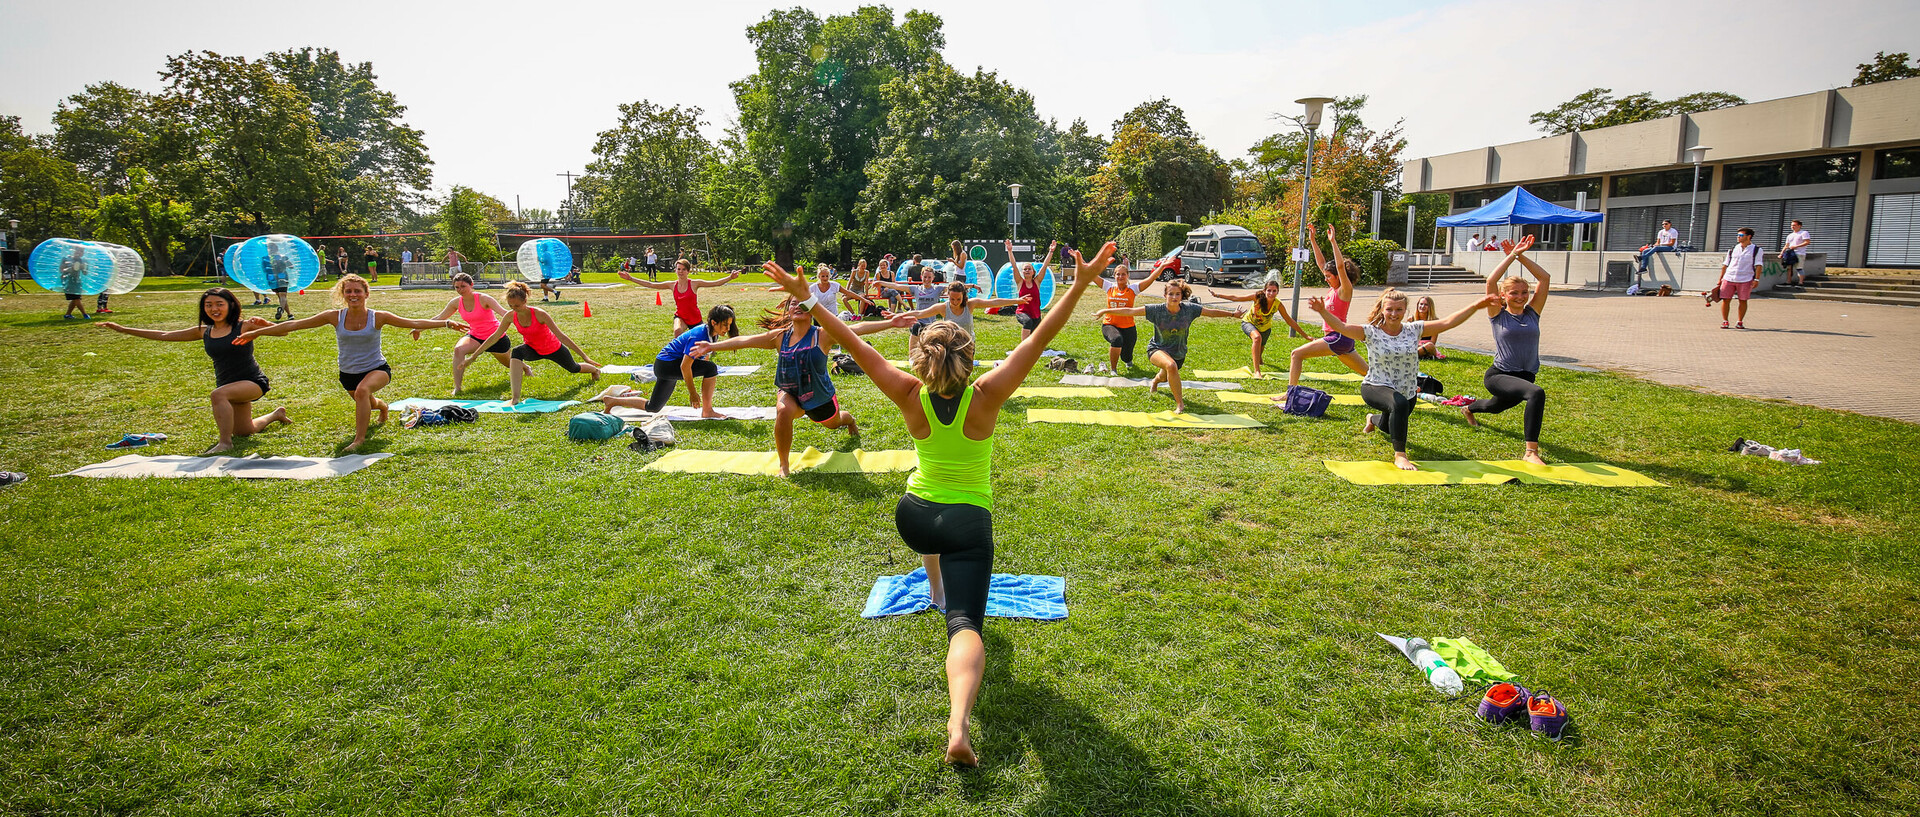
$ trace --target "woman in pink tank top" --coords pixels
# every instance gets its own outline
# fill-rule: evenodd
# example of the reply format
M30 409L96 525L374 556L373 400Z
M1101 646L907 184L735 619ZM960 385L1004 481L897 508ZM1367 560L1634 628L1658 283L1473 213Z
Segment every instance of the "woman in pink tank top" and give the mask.
M699 280L691 278L692 266L688 259L682 258L675 261L676 278L669 282L642 281L625 272L619 273L619 277L646 288L656 290L671 290L674 300L675 314L674 333L676 337L694 327L702 324L704 319L698 303L697 290L702 288L720 286L732 281L740 275L737 270L718 280Z
M1329 288L1325 300L1329 313L1345 322L1352 303L1354 281L1359 275L1358 265L1344 256L1339 246L1335 229L1330 226L1326 234L1333 256L1333 263L1329 264L1323 256L1318 242L1312 242L1313 254ZM1367 372L1367 364L1356 354L1355 340L1338 332L1328 331L1324 336L1296 348L1290 354L1291 361L1289 386L1298 385L1303 375L1305 361L1313 357L1333 356L1353 372L1364 376ZM1309 225L1308 233L1310 237L1315 225Z
M550 360L571 373L587 372L596 382L602 369L562 331L544 309L529 307L530 288L522 281L511 281L506 284L507 321L503 321L468 354L469 361L483 349L503 340L510 326L520 332L525 342L513 348L509 354L510 362L511 406L520 403L522 381L531 371L529 364L535 360ZM574 354L578 355L581 362L575 362Z
M459 271L450 276L457 294L434 319L443 320L457 313L470 331L458 341L453 351L453 396L457 398L462 389L463 378L472 354L482 348L504 367L511 368L509 355L510 343L503 335L488 346L484 339L493 336L507 310L491 296L475 291L472 275ZM419 338L419 329L413 332L415 340Z

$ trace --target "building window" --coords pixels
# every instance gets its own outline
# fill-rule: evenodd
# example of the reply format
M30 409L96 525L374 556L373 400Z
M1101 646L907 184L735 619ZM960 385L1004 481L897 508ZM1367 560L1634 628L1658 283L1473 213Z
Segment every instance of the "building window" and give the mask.
M1612 197L1629 197L1651 195L1657 194L1659 187L1659 174L1653 173L1644 173L1616 176L1612 180Z
M1601 187L1599 177L1590 177L1581 179L1573 179L1565 182L1564 194L1567 200L1577 199L1579 193L1585 192L1589 200L1595 200L1599 198Z
M1727 175L1722 189L1747 189L1782 186L1787 183L1787 163L1778 161L1770 162L1752 163L1726 166Z
M1818 157L1805 157L1789 161L1789 184L1800 185L1854 182L1858 178L1858 154L1839 155Z
M1876 156L1875 179L1887 179L1920 177L1920 147L1880 151Z

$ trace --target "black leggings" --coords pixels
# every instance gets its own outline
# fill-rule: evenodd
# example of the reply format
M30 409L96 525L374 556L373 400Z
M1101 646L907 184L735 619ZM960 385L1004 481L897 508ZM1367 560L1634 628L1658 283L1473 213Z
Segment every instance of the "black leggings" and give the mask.
M1544 389L1534 383L1536 373L1508 371L1489 368L1482 381L1491 396L1477 400L1468 406L1468 410L1476 414L1498 414L1524 402L1526 406L1524 414L1525 442L1538 443L1547 395Z
M1391 436L1394 452L1405 453L1409 418L1414 408L1414 400L1387 386L1370 384L1362 384L1361 394L1365 403L1381 412L1377 426Z
M922 555L938 555L946 602L946 620L949 639L962 630L981 632L991 578L993 555L992 519L990 510L975 505L934 503L908 493L896 505L896 527L908 547Z
M1137 340L1137 327L1120 327L1108 324L1102 327L1103 336L1112 348L1118 348L1120 352L1120 359L1131 367L1133 361L1134 350Z
M666 405L681 378L681 369L678 361L668 362L656 359L653 366L655 382L644 410L650 413L657 413ZM700 378L718 377L717 365L709 360L694 360L692 367L693 376Z

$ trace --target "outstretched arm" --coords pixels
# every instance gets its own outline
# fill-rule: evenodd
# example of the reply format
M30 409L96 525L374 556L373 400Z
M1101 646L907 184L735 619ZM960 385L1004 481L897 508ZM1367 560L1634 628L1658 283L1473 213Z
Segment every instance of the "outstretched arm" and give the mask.
M556 338L567 348L580 357L582 361L590 365L599 366L596 362L586 353L565 333L557 325L545 309L531 309L536 320L546 324Z
M974 298L969 301L970 306L977 309L994 309L1009 306L1019 305L1025 301L1021 298Z
M1323 326L1327 329L1356 340L1364 340L1364 332L1362 327L1349 324L1336 316L1329 310L1323 298L1319 297L1313 297L1308 300L1309 307L1321 315Z
M1334 268L1340 282L1340 295L1343 300L1351 300L1353 286L1353 282L1347 273L1347 262L1338 243L1336 228L1329 226L1327 236L1334 260Z
M380 326L395 326L415 330L416 334L419 330L438 328L456 328L463 331L467 329L467 325L461 321L442 318L426 319L412 319L401 317L385 311L374 311L374 318Z
M694 279L693 283L696 289L700 288L722 286L730 282L739 277L740 273L735 271L722 278L717 280L712 280Z
M1111 315L1139 317L1145 314L1145 307L1110 307L1098 310L1094 313L1095 317L1103 317Z
M659 282L640 280L625 272L620 272L619 277L630 282L649 289L660 290L664 290L671 289L674 285L674 281L670 280L666 282Z
M814 321L827 335L846 348L860 366L867 372L870 379L888 398L903 408L915 403L919 383L917 378L888 364L880 352L867 343L858 341L858 337L835 313L831 304L821 304L816 299L810 311ZM763 271L797 301L806 301L813 295L803 280L789 273L776 262L768 261L762 267Z
M1521 255L1519 259L1536 281L1533 294L1528 305L1535 310L1536 314L1543 312L1550 287L1550 276L1546 271L1531 259ZM1528 235L1524 240L1530 245L1533 237Z
M689 356L693 358L704 358L714 352L748 348L777 349L784 329L773 329L759 334L725 339L718 341L698 341L691 348Z
M1479 301L1467 305L1454 313L1439 321L1428 322L1423 326L1422 337L1436 337L1440 334L1458 326L1476 311L1483 307L1493 307L1501 302L1501 296L1489 294Z
M1225 317L1238 318L1244 316L1246 310L1242 309L1236 310L1228 310L1209 307L1203 307L1200 313L1202 317Z
M1152 268L1149 275L1133 287L1137 291L1143 291L1157 281L1157 280L1170 263L1164 263L1156 262Z
M1261 294L1258 292L1251 292L1244 295L1222 294L1208 288L1205 290L1209 296L1215 297L1230 301L1243 302L1254 301Z
M176 330L164 330L142 329L123 326L109 321L97 321L94 326L146 339L160 341L187 341L201 339L203 327L194 327Z
M318 312L306 318L251 329L243 333L235 342L244 343L261 336L284 336L293 332L331 324L338 320L339 309Z
M1074 281L1064 299L1048 312L1035 329L1011 350L1003 362L979 378L975 384L975 400L987 400L984 410L996 412L1025 379L1046 348L1068 321L1079 299L1111 259L1117 247L1113 242L1107 242L1089 263L1075 252L1076 270Z

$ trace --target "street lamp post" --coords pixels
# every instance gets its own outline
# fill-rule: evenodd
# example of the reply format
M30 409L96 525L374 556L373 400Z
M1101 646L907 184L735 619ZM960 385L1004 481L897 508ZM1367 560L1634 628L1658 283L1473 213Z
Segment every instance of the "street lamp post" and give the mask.
M793 256L791 239L795 228L791 221L784 221L774 228L776 263L789 272L793 272Z
M1010 228L1010 239L1017 242L1017 231L1021 218L1021 211L1019 201L1020 192L1022 185L1018 184L1009 184L1011 200L1008 210L1008 221Z
M1305 109L1303 116L1294 120L1306 130L1307 140L1304 175L1302 185L1302 204L1300 228L1301 235L1300 248L1305 249L1312 238L1309 233L1308 218L1313 167L1313 151L1318 126L1321 122L1324 106L1334 100L1328 97L1307 97L1296 100L1297 104L1303 105ZM1299 314L1301 287L1304 259L1295 258L1292 303L1293 314Z
M1712 148L1701 145L1696 145L1687 149L1687 155L1694 168L1692 190L1690 195L1687 245L1690 251L1699 251L1693 244L1695 237L1695 216L1700 170L1704 155Z

